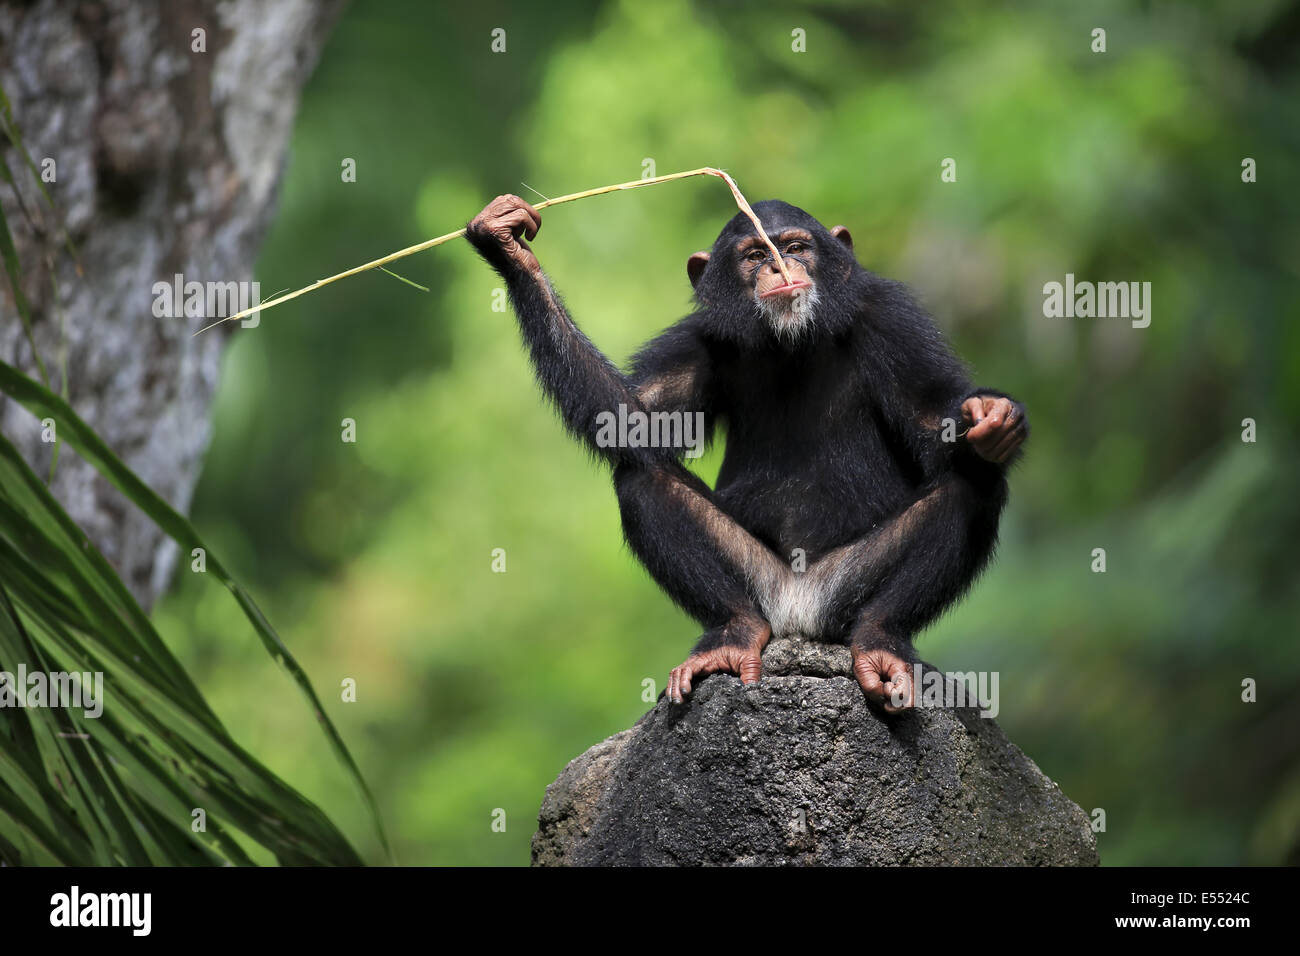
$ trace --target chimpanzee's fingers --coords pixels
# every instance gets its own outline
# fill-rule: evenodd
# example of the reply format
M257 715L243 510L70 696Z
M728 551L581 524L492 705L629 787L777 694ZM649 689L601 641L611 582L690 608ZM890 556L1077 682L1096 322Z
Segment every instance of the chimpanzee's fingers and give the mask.
M976 397L972 397L963 402L961 409L963 420L968 423L977 424L984 418L982 401Z
M1010 437L1010 441L1006 442L1006 446L998 448L996 462L999 464L1004 464L1013 458L1023 443L1028 433L1026 429L1018 428Z
M998 398L993 400L985 411L985 419L991 423L994 428L1001 428L1006 422L1009 414L1013 407L1011 402L1007 399Z
M966 439L979 448L983 443L992 439L998 434L996 425L991 417L985 417L966 432Z
M759 682L761 675L761 658L757 655L747 655L741 659L738 674L743 684L753 684Z
M524 209L527 213L530 220L530 226L529 230L526 234L526 238L530 240L535 238L540 228L541 222L541 213L534 207L525 201L520 200Z
M499 227L507 230L512 237L519 237L523 235L533 226L525 210L517 208L511 208L500 215L497 220Z
M1007 431L992 451L991 460L998 463L1003 463L1013 455L1023 441L1026 435L1023 421Z
M540 228L540 214L525 202L522 207L515 210L515 215L522 228L524 236L530 240L535 238Z
M1015 422L1019 416L1015 403L1008 399L989 399L989 404L984 410L984 418L967 432L967 438L976 444L977 450L986 458L991 456L992 451Z
M499 198L500 205L496 211L501 220L515 228L522 227L523 232L529 240L534 239L540 227L541 221L540 212L524 199L512 194L506 194Z
M963 407L964 411L968 406L971 408L974 424L967 432L967 439L977 443L996 430L1003 420L995 401L977 398L969 400Z

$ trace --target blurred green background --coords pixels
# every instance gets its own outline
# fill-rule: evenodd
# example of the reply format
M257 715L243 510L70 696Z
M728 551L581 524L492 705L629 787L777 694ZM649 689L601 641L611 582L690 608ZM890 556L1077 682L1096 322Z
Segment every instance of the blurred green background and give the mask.
M920 639L921 654L945 670L999 670L1002 726L1081 807L1107 811L1098 847L1106 865L1300 862L1300 654L1296 640L1300 364L1299 7L1278 2L969 4L590 2L457 5L356 2L340 21L302 104L280 207L257 273L268 296L462 225L498 192L559 194L640 177L647 158L660 174L709 164L729 169L751 201L778 196L852 229L864 265L912 284L984 383L1024 399L1036 431L1015 476L1000 559L969 598ZM402 261L396 271L432 289L426 294L375 271L263 315L260 328L235 332L226 358L210 454L193 509L196 525L256 595L313 679L377 794L401 864L525 864L542 792L567 761L644 713L643 680L661 685L699 630L668 603L622 545L610 481L563 432L534 385L511 314L491 309L498 278L460 242ZM735 207L721 182L700 178L550 209L535 249L583 328L616 361L689 309L685 257L709 244ZM288 680L266 658L228 593L184 567L155 617L236 738L336 819L372 862L383 860L358 800ZM1042 317L1043 282L1077 278L1152 282L1152 323ZM1242 158L1258 161L1258 183L1241 182ZM341 681L358 681L357 703L339 702ZM1258 680L1258 703L1242 703L1242 679ZM340 442L342 418L356 419L357 443ZM939 181L943 158L957 160L957 183ZM1093 27L1107 29L1107 52L1091 52ZM491 573L492 549L506 549L507 573ZM489 52L495 27L506 29L507 53ZM792 53L792 29L806 30L807 53ZM1089 570L1097 547L1107 549L1107 573ZM1240 440L1245 417L1257 421L1258 442ZM343 159L356 159L357 182L341 182Z

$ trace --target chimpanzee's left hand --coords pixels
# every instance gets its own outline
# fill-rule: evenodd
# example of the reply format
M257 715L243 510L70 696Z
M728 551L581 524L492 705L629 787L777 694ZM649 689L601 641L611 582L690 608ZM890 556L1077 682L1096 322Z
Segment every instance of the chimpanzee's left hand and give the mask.
M986 460L997 463L1004 463L1010 460L1023 442L1028 432L1027 421L1023 406L1009 398L990 396L975 396L965 401L961 408L963 419L970 427L965 436L977 453Z

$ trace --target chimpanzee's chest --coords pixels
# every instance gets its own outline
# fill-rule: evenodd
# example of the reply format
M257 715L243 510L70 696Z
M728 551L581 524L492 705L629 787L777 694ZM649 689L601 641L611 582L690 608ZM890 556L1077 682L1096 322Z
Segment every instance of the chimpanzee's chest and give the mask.
M752 533L785 555L799 547L812 558L857 538L910 501L915 492L910 461L885 428L866 387L856 387L848 364L835 362L833 357L810 368L751 365L746 375L724 375L719 382L718 410L726 426L726 452L715 490L722 507Z

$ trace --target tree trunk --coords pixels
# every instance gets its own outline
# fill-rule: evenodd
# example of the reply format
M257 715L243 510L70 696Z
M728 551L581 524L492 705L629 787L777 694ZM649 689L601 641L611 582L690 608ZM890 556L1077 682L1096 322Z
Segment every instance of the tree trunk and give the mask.
M192 339L200 319L155 316L155 282L248 282L257 249L271 215L298 99L342 2L231 0L107 0L81 3L0 1L0 81L13 106L14 120L57 208L45 204L23 159L6 143L2 154L20 193L0 185L0 201L18 250L26 296L32 305L36 345L55 391L66 388L70 403L143 480L181 512L187 510L210 433L208 415L228 326ZM146 607L161 593L175 565L175 546L87 464L63 448L51 489ZM42 476L48 474L53 446L42 439L41 424L12 402L2 402L0 426ZM0 280L0 355L34 377L40 376L7 281ZM63 245L64 227L76 248L82 275Z

